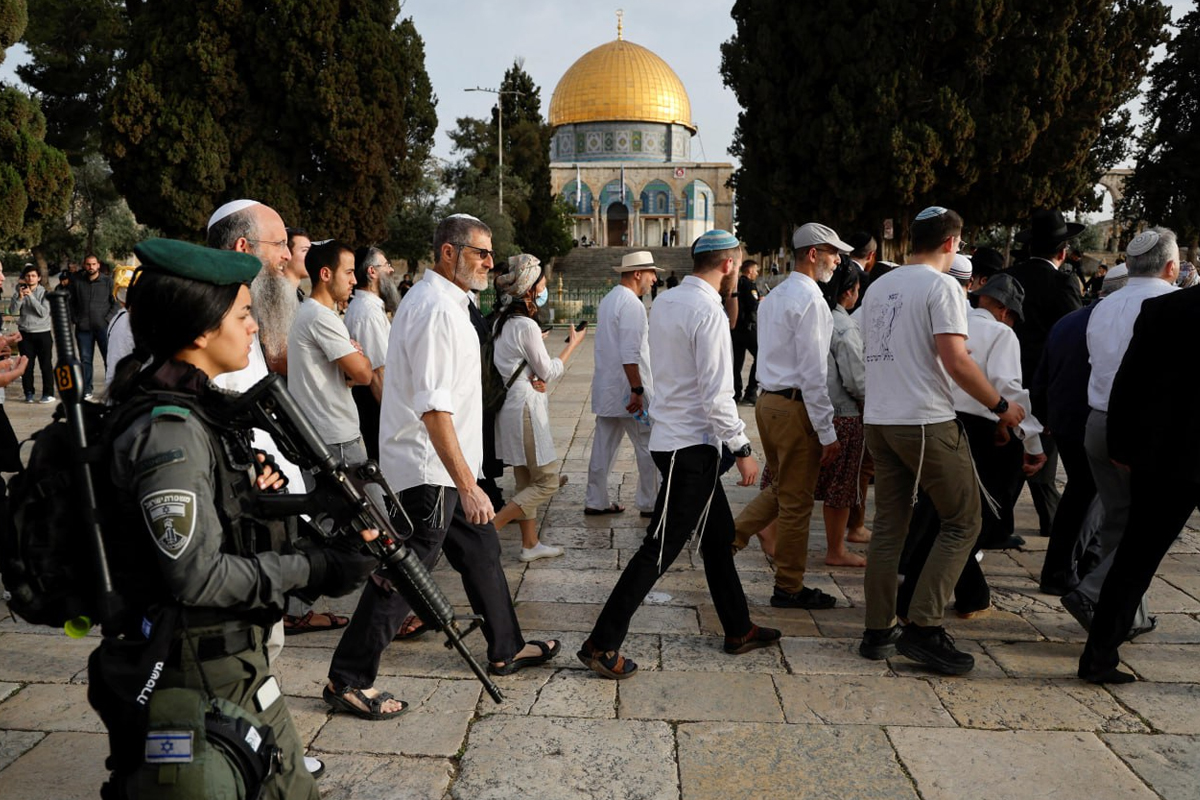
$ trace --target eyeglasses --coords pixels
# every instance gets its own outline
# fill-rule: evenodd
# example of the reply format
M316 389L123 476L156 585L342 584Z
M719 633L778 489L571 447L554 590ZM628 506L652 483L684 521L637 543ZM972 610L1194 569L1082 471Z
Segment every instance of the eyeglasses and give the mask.
M247 238L246 241L255 243L272 245L278 248L286 248L287 244L287 238L276 241Z
M489 258L495 261L496 255L496 251L478 247L463 243L452 243L461 250L464 249L474 250L478 253L481 260L485 260Z
M384 261L386 262L371 264L367 265L367 268L371 268L379 270L384 269L391 269L392 267L390 261Z

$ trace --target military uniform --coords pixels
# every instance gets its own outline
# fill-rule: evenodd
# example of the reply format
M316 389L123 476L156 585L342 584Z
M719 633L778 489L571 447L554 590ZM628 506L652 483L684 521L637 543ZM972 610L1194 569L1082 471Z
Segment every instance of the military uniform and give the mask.
M114 776L103 792L105 797L224 797L230 790L230 769L211 745L211 698L229 702L263 724L256 726L279 750L261 798L317 798L316 785L303 762L303 748L268 662L265 646L270 627L283 616L285 593L324 581L331 563L320 556L287 551L288 532L282 522L257 518L255 508L257 461L247 430L223 421L222 410L231 397L212 386L206 374L190 364L171 359L138 377L138 389L118 407L111 470L120 495L121 524L108 530L114 585L128 612L105 624L105 640L89 662L89 697L109 729ZM182 277L205 281L203 259L243 255L188 246L164 269ZM139 699L113 675L131 672L143 681L147 662L154 668ZM258 260L250 256L231 280L205 282L229 284L257 271ZM138 250L144 264L163 254ZM180 263L197 267L197 275L173 267ZM226 706L227 716L243 713Z

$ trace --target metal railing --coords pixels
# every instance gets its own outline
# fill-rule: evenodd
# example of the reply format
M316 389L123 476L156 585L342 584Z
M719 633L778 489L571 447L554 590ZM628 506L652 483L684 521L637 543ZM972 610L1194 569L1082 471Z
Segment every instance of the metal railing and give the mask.
M549 299L541 315L545 323L562 324L584 320L594 324L596 320L597 309L601 300L613 287L609 285L586 284L574 285L565 283L561 286L555 285L549 286ZM496 294L494 289L490 287L480 294L480 307L485 315L489 313L496 303Z

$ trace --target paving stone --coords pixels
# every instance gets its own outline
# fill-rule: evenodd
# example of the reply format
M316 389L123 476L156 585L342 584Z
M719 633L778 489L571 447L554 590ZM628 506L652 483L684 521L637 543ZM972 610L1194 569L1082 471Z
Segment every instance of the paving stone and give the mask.
M729 798L787 798L791 800L826 800L831 797L858 800L914 800L918 797L882 732L878 728L857 726L774 725L757 723L706 722L679 725L679 769L684 799L691 800L725 800Z
M1197 666L1200 662L1200 646L1183 644L1161 644L1143 643L1140 636L1137 641L1122 646L1120 652L1122 661L1134 670L1143 680L1155 682L1172 682L1193 683L1197 681Z
M871 661L858 655L859 639L823 639L803 637L783 638L781 645L785 660L791 671L796 674L886 675L890 671L885 661Z
M2 770L41 741L45 734L39 731L26 731L0 730L0 770Z
M1164 574L1160 567L1160 576L1164 582L1185 593L1193 599L1200 598L1200 574L1180 570ZM1188 561L1182 563L1191 568L1200 569L1199 558L1193 557L1187 557ZM1155 611L1166 610L1155 606L1151 606ZM1185 558L1183 555L1176 558Z
M569 603L529 602L521 601L515 606L521 626L525 631L552 629L590 633L603 607L603 603ZM634 633L669 632L683 634L700 632L696 610L684 607L642 604L632 619L630 629ZM577 637L581 643L584 637Z
M99 638L71 639L64 635L53 636L31 635L10 632L0 635L0 652L5 656L0 661L0 681L24 683L29 682L56 683L66 683L79 673L86 670L88 657L99 644Z
M986 650L1010 676L1018 678L1075 678L1082 649L1079 645L1070 643L1036 642L992 643L985 643Z
M723 651L724 636L682 636L662 635L661 640L662 663L664 671L691 672L733 672L786 673L778 644L738 655L730 655Z
M1143 732L1148 729L1139 719L1115 702L1110 694L1101 688L1080 682L1000 679L936 680L932 685L942 703L963 727L1002 730L1066 730L1120 732Z
M565 551L561 557L542 559L527 564L527 570L554 569L585 570L619 570L618 551L609 549L582 548L569 546L563 543L555 530L541 533L540 540L545 544L564 547ZM512 547L512 556L514 560L519 554L522 545L517 540Z
M787 610L787 613L808 616L816 626L820 635L829 638L861 638L865 624L865 612L863 607L836 607L831 609L817 610L812 612L800 610Z
M345 713L337 713L326 723L313 743L314 749L329 752L451 757L457 754L466 735L468 724L474 713L481 689L475 681L451 681L406 678L395 680L388 688L396 697L412 704L408 712L398 717L380 721L368 722Z
M732 673L661 672L641 674L622 682L619 688L618 715L623 719L648 719L678 721L703 721L710 720L780 722L784 721L773 683L769 675Z
M595 680L593 674L563 670L555 674L542 686L530 713L541 716L560 717L578 717L612 719L616 717L616 710L618 682L609 680ZM639 680L645 676L640 675L635 680Z
M992 641L1037 641L1042 639L1041 633L1018 614L995 608L981 616L967 620L961 619L953 612L948 610L945 615L944 626L949 633L958 638Z
M997 731L903 727L888 727L887 734L924 800L1028 800L1032 798L1078 797L1084 786L1088 800L1155 800L1155 796L1094 734L1081 732Z
M20 688L20 684L12 683L0 683L0 701L2 701Z
M68 732L55 732L48 735L0 772L0 797L10 800L89 800L98 796L100 787L109 775L103 764L109 752L107 734Z
M927 666L899 654L888 659L888 663L894 673L900 676L941 679L952 681L986 679L990 678L1001 679L1007 677L1006 673L985 650L981 643L966 639L957 639L955 643L956 648L971 654L975 660L975 667L966 676L943 676L933 671Z
M503 701L497 704L486 691L480 691L475 713L479 715L498 713L521 715L528 715L538 698L541 691L552 678L555 673L548 669L527 669L510 676L491 676L503 695Z
M1152 582L1147 594L1147 602L1150 609L1154 612L1172 613L1176 612L1191 613L1200 613L1200 599L1160 578L1156 577ZM1195 586L1189 581L1176 577L1176 581L1190 586L1193 590L1200 589L1200 586Z
M321 756L328 770L318 783L322 800L394 800L398 798L442 798L450 785L453 764L446 759L434 758L384 757L352 754L330 754Z
M598 570L572 571L553 568L531 571L522 585L517 599L522 602L580 603L604 604L621 574L614 570Z
M55 731L72 731L90 733L102 733L106 730L96 713L89 706L86 695L87 687L78 685L29 684L0 703L0 729Z
M820 632L809 611L798 609L779 609L766 605L751 607L751 620L757 625L779 629L784 636L817 636ZM712 635L725 636L715 609L712 605L703 605L696 608L700 621L700 632Z
M1162 684L1139 681L1131 684L1110 686L1109 690L1123 703L1148 722L1155 731L1176 734L1200 734L1200 686L1193 684Z
M292 718L300 740L307 749L315 739L321 729L329 720L332 712L330 708L319 695L299 697L288 696L285 700L288 711Z
M1196 775L1200 773L1200 737L1190 736L1132 734L1128 735L1104 735L1103 740L1164 800L1194 800L1197 794Z
M553 544L572 550L595 549L606 551L611 547L612 529L606 524L596 526L584 527L576 525L559 525L546 523L543 528L548 538L552 536ZM557 561L555 558L548 561ZM577 508L574 513L579 513Z
M1073 617L1064 610L1057 612L1032 612L1023 616L1047 640L1057 642L1070 642L1082 645L1087 640L1087 632L1083 630Z
M631 800L678 800L679 792L674 764L675 743L670 726L662 722L521 717L496 715L475 723L460 763L460 775L451 787L451 796L460 800L504 800L532 796L542 800Z
M787 721L791 723L820 723L838 725L856 724L877 725L902 724L925 726L955 726L955 722L926 681L908 678L843 675L780 675L775 677Z
M1192 615L1180 613L1159 613L1154 615L1159 623L1153 631L1137 636L1136 645L1153 644L1200 644L1200 622Z

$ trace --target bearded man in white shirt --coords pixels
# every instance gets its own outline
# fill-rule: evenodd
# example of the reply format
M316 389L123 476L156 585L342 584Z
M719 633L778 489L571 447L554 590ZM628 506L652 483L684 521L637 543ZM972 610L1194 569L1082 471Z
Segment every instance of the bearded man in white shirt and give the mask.
M647 340L648 323L646 310L641 299L657 281L658 270L648 250L625 255L620 265L612 267L620 276L620 282L600 302L597 313L591 400L592 413L596 414L584 514L589 515L620 513L625 508L609 500L607 480L622 439L627 435L633 446L639 474L635 503L645 518L650 515L658 488L658 472L649 451L651 402L654 393Z
M379 423L390 323L386 312L395 310L399 302L399 290L394 278L394 269L382 251L375 247L360 248L355 254L355 292L346 309L344 320L351 338L361 346L363 355L369 359L373 375L368 386L353 386L352 393L358 411L360 428L369 457L378 462Z
M1016 427L1024 417L1024 408L1010 403L993 387L968 352L966 310L962 288L948 274L961 242L962 218L953 211L935 205L920 212L911 226L912 254L907 263L874 282L862 308L867 385L864 419L867 443L876 465L876 512L864 583L866 604L865 629L859 652L865 658L880 660L899 652L945 674L962 674L974 668L973 656L958 650L942 626L945 607L981 528L981 499L966 436L955 416L951 380L992 413L1004 427ZM917 490L926 492L942 520L923 570L904 579L915 581L907 624L901 632L896 614L899 561L907 538Z
M852 250L829 226L808 222L793 233L796 269L760 303L758 313L758 378L761 390L756 407L756 419L772 481L738 515L735 547L740 548L772 522L777 519L775 587L769 604L783 608L826 609L834 607L836 598L816 588L804 586L810 524L819 469L837 458L841 448L833 423L834 411L827 387L828 358L833 328L832 314L818 284L828 282L842 255Z
M733 519L718 473L722 443L734 453L742 487L753 484L758 471L732 392L732 345L721 299L735 284L743 252L733 234L713 229L693 243L694 271L675 288L658 298L650 315L649 338L659 391L650 439L651 453L663 479L645 539L623 571L593 629L576 655L586 666L606 678L621 680L636 673L637 664L619 653L631 619L651 588L677 557L694 532L700 538L706 581L725 635L724 652L736 655L775 643L781 632L753 624L732 556Z
M435 261L398 308L389 337L384 392L390 400L381 410L380 468L416 527L407 543L430 569L441 551L461 577L470 607L484 618L481 626L488 645L489 673L507 675L554 658L560 643L523 640L500 559L499 539L491 522L495 515L491 501L477 482L482 464L482 396L479 340L470 317L468 292L486 289L494 257L490 228L474 217L457 213L439 222L434 235ZM410 610L408 602L385 581L376 579L365 586L358 607L333 656L323 697L331 707L371 721L391 717L406 710L402 703L374 688L381 656Z
M1085 429L1085 448L1104 514L1103 521L1086 548L1100 557L1098 565L1081 577L1080 585L1060 599L1063 605L1085 630L1089 629L1101 588L1112 564L1112 559L1128 524L1131 492L1129 470L1113 464L1108 451L1108 404L1114 380L1132 336L1134 326L1144 300L1177 291L1175 284L1179 270L1180 254L1175 233L1166 228L1156 227L1139 234L1126 248L1129 277L1127 285L1100 301L1088 321L1087 340L1091 371L1088 387L1088 402L1091 409ZM1155 622L1149 614L1144 596L1134 618L1129 638L1153 629Z

